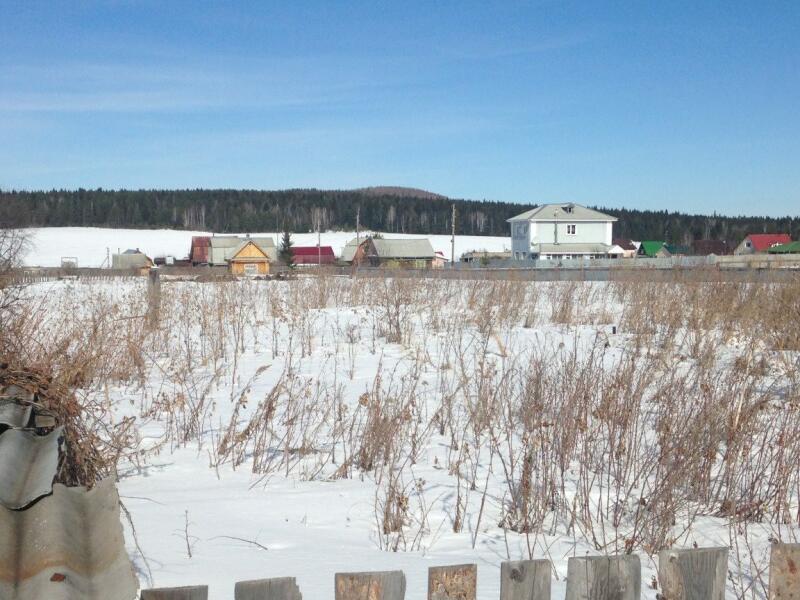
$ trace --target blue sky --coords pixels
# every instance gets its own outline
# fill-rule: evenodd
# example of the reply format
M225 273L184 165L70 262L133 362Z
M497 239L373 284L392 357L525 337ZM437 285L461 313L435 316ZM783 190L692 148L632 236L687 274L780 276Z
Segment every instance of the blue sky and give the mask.
M409 185L457 197L536 203L570 201L594 205L727 214L800 215L800 2L360 2L54 2L0 1L0 189L218 187L277 189L297 187L348 188L375 185Z

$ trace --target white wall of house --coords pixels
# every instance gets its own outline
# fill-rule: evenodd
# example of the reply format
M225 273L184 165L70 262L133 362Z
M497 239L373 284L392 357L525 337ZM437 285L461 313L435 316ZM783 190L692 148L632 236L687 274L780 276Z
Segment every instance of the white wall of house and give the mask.
M527 258L531 251L531 244L576 243L603 244L611 246L613 234L613 222L588 222L560 220L525 222L511 222L512 244L511 248L514 258Z
M531 242L535 244L543 243L547 244L558 243L590 243L611 245L612 237L612 223L600 222L586 222L562 220L556 221L536 221L536 234L531 236Z

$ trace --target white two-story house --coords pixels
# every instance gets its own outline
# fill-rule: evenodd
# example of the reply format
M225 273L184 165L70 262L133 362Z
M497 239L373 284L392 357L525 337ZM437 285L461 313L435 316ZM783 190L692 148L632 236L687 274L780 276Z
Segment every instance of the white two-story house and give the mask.
M525 212L508 220L511 226L512 248L512 257L517 260L537 259L605 258L613 254L612 240L613 236L613 223L618 220L614 217L577 204L566 203L564 204L546 204Z

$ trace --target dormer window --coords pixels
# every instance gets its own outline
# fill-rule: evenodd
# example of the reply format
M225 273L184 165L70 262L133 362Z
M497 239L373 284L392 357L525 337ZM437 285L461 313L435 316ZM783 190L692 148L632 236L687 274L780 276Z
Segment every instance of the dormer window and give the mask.
M570 204L563 206L563 209L565 212L570 214L574 212L573 211L574 205Z

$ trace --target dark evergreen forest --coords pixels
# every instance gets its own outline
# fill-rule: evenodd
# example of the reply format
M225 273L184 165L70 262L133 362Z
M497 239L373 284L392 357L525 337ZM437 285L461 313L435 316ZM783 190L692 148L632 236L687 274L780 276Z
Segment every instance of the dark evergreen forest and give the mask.
M451 207L454 202L457 210L457 232L466 235L508 235L507 219L533 206L516 203L367 194L361 191L290 190L280 191L233 190L58 190L34 192L0 192L0 225L9 227L97 226L123 228L170 228L224 232L310 231L320 227L324 230L354 230L358 211L362 228L387 232L445 234L451 231ZM713 215L693 215L664 211L596 208L619 218L614 236L687 244L696 239L719 239L737 242L750 232L787 232L796 240L800 235L800 218L728 217Z

